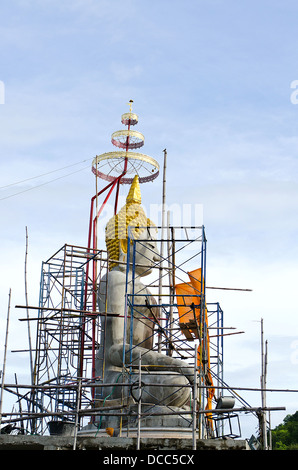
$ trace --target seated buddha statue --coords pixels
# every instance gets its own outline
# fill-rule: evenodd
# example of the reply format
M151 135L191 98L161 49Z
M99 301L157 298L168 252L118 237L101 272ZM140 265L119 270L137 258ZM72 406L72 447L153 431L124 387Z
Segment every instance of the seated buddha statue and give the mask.
M125 382L125 371L130 370L129 383L138 383L139 365L141 360L142 402L165 406L182 407L189 401L191 390L187 385L193 383L194 371L192 366L182 360L167 355L153 349L154 343L154 330L159 312L156 301L146 285L142 282L145 277L150 274L160 260L157 248L157 228L146 216L145 212L141 205L141 194L137 175L130 188L125 205L106 225L106 241L109 263L108 273L101 279L98 290L98 303L100 313L107 313L102 326L101 346L97 358L97 373L103 373L103 383L110 385L102 388L103 392L103 398L118 399L129 396L131 388L116 385ZM134 293L133 307L127 300ZM133 244L131 240L135 241L135 252L133 255ZM131 263L126 263L128 255Z

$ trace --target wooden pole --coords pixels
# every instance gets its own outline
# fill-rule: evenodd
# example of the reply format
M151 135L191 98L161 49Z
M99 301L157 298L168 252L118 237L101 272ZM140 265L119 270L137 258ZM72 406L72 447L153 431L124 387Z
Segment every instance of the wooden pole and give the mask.
M168 345L168 355L171 356L173 355L173 348L170 346L173 342L173 309L175 289L174 260L173 261L174 245L174 238L173 229L170 225L170 210L167 213L167 244L168 244L167 248L168 264L169 286L169 301L170 305L169 316L169 324L170 326L169 331L169 335L170 341Z
M195 344L194 349L194 373L193 394L193 411L192 436L192 440L193 450L196 450L197 427L197 349Z
M162 315L162 311L161 307L162 299L162 288L163 266L163 260L164 252L163 254L164 242L165 215L166 193L166 178L167 156L167 152L164 148L164 156L163 177L162 200L162 206L161 237L160 252L160 256L161 262L160 260L159 275L159 297L158 295L159 301L158 300L159 306L160 318ZM161 349L162 335L159 331L158 342L158 350L160 353Z
M266 377L267 363L266 365L267 357L267 353L264 349L264 340L263 323L263 319L261 319L261 393L262 407L263 409L261 418L262 418L261 426L262 426L261 432L262 438L262 442L263 450L267 450L267 436L266 415L266 410L265 412L266 404ZM267 343L266 346L267 349Z
M5 337L4 356L3 362L2 377L1 387L0 408L0 434L1 432L2 413L3 399L4 386L5 374L6 362L7 350L8 336L9 324L10 312L11 294L11 290L10 288L9 293L8 307L7 316L6 333Z
M24 270L25 290L25 299L26 307L27 321L29 318L28 297L27 286L27 267L28 247L28 234L27 225L26 228L26 242L25 257ZM28 321L27 323L28 334L29 352L30 365L31 377L31 382L33 385L33 365L32 352L31 335L30 322Z
M76 450L77 439L77 435L79 428L79 415L81 399L81 388L82 382L81 378L79 378L77 390L77 405L75 419L75 432L73 446L73 450Z
M138 412L137 410L138 415L137 434L137 450L140 450L141 436L141 397L142 391L141 372L141 367L142 363L141 356L141 351L139 354L139 373L138 392Z

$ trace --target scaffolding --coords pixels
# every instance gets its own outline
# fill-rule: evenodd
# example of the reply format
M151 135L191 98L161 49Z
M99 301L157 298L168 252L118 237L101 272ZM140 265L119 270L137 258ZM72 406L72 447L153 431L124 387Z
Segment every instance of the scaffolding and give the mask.
M96 434L106 432L107 418L114 417L121 421L120 434L133 435L154 432L153 420L155 416L178 417L183 424L178 433L192 437L215 437L212 415L208 410L215 409L218 398L212 387L219 388L223 383L223 312L219 304L206 302L206 239L204 227L168 227L157 227L159 235L157 242L159 253L167 252L155 262L151 273L146 279L146 292L138 289L136 261L138 251L147 241L128 239L132 247L124 266L125 270L132 273L131 277L126 276L126 302L124 312L124 337L130 337L130 351L123 353L123 372L118 382L113 384L106 383L104 367L105 357L104 326L111 312L99 311L96 291L102 278L108 274L108 257L106 251L66 244L46 261L42 263L39 302L38 307L29 307L31 314L29 321L36 323L36 340L34 366L31 385L27 393L19 395L23 411L27 407L27 432L38 434L55 434L61 427L70 427L74 433L95 428ZM182 360L189 366L195 380L183 386L190 388L190 398L183 410L167 404L169 400L148 403L143 377L148 373L148 365L133 364L128 359L137 345L133 343L133 329L137 327L137 323L146 321L152 324L152 350L169 357ZM189 278L200 270L202 285L195 294L179 294L176 286L190 284ZM111 384L114 388L121 388L123 399L115 400L112 393L107 396L106 390ZM168 426L169 435L176 435L175 426ZM95 269L88 269L89 262L95 265ZM144 315L144 307L149 314Z
M28 404L28 412L36 418L30 421L31 427L31 432L42 434L47 431L48 418L44 414L50 414L50 421L53 416L61 416L71 422L75 421L74 413L79 402L80 407L88 407L92 401L93 390L82 387L80 397L76 385L80 379L87 382L94 378L95 366L94 362L95 352L100 346L98 339L100 332L100 314L93 310L93 290L94 282L93 278L86 277L86 266L96 258L99 279L108 262L106 252L100 250L96 252L83 247L66 244L46 261L42 263L40 286L39 307L29 307L30 310L37 311L37 315L31 316L30 321L36 321L36 342L31 396L26 396ZM45 387L51 385L50 389Z
M154 273L146 287L136 287L138 276L136 269L137 252L148 244L150 252L150 241L128 239L128 244L132 245L132 253L128 254L126 271L131 270L132 274L131 279L127 280L126 290L127 306L126 312L131 314L125 318L125 325L130 326L130 357L132 357L133 350L141 344L133 344L133 331L136 322L143 322L148 319L152 323L153 349L167 356L184 360L193 370L193 385L187 384L192 389L188 412L183 420L183 426L202 437L211 436L213 427L210 415L196 414L198 410L214 408L211 401L210 386L215 382L217 386L223 381L223 311L218 304L207 304L206 299L206 238L204 226L198 227L158 227L160 235L167 234L166 238L159 238L158 243L158 253L165 253L154 266ZM173 413L173 407L165 405L165 401L150 406L146 411L146 415L154 416L156 410L163 406L165 415ZM131 362L124 362L124 366L127 376L127 381L133 384ZM195 290L189 280L199 273ZM184 286L184 291L178 290L178 286ZM148 316L143 313L144 308L147 308ZM191 287L192 291L185 290L186 287ZM143 338L144 344L149 338ZM142 421L139 415L137 420ZM149 369L145 365L143 369ZM146 401L146 397L141 398Z
M6 385L4 390L16 394L19 411L6 414L9 418L1 421L3 426L23 434L53 435L66 434L76 437L80 435L137 437L137 450L141 447L141 437L190 438L194 450L198 438L203 439L230 437L235 438L241 437L239 412L250 412L259 418L261 408L253 408L224 381L224 338L226 330L223 311L218 303L208 303L208 287L206 283L206 236L204 227L176 227L168 225L167 227L157 227L158 235L156 242L160 255L140 288L137 255L148 243L150 252L151 240L129 239L130 248L126 261L121 262L126 275L125 290L125 301L123 312L112 313L99 307L99 287L103 278L109 279L109 259L107 251L66 244L41 265L39 306L16 306L30 310L30 316L21 320L35 324L36 334L35 349L28 351L35 356L31 384ZM151 338L153 347L147 351L182 362L189 368L187 374L193 378L187 383L182 383L178 373L176 385L163 383L163 396L161 392L161 382L151 381L151 393L148 388L147 377L158 364L132 360L136 348L145 346L134 342L133 331L144 321L151 323L151 337L142 338L144 343ZM121 374L112 384L106 377L105 366L106 353L105 330L108 320L115 317L122 318L124 327L123 336L123 360ZM171 394L179 392L184 388L189 390L189 398L182 408L171 404ZM152 400L152 386L161 398ZM167 366L166 370L159 373L172 375L171 368ZM238 408L234 406L236 401L241 404Z

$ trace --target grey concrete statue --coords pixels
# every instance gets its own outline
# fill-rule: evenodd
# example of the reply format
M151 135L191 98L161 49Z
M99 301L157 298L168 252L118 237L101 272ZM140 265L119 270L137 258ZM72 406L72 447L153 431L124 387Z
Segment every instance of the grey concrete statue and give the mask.
M185 386L193 381L194 373L193 367L183 361L152 350L153 342L154 316L158 316L155 299L142 281L145 276L151 273L153 267L159 260L156 241L157 230L146 216L141 205L141 198L138 179L135 178L128 195L125 206L108 223L106 229L106 241L110 262L108 274L100 281L98 295L99 311L111 314L118 314L120 316L107 316L101 340L101 348L97 358L99 372L103 362L103 382L112 386L103 388L103 398L110 399L118 399L129 396L132 390L128 387L122 388L114 384L124 382L123 369L123 361L127 367L132 366L130 378L132 383L138 382L139 359L141 356L142 372L141 378L143 385L142 402L156 405L176 407L180 408L189 403L191 388ZM134 294L141 293L135 297L135 307L133 313L133 327L132 342L130 335L130 310L127 311L128 318L125 326L126 293L132 295L132 273L130 268L127 279L126 267L127 253L131 246L128 247L128 231L134 239L139 240L136 244Z

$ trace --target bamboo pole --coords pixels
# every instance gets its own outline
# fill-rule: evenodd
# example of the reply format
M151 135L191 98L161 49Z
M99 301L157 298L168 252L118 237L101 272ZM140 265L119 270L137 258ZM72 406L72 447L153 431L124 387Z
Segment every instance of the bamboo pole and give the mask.
M59 417L68 416L72 416L77 414L82 417L87 416L125 416L123 412L110 413L111 408L105 408L99 411L93 408L88 410L84 409L60 412L51 412L33 413L29 414L23 413L22 418L18 417L14 419L9 418L9 423L17 422L28 419L32 419L32 417L49 417L54 416ZM266 407L265 409L258 407L238 407L240 408L214 409L207 410L205 409L197 410L195 415L202 415L211 413L219 415L229 413L242 412L247 413L247 412L270 411L282 411L286 410L286 407ZM141 417L154 416L176 416L189 415L189 411L171 411L167 412L147 412L141 413ZM138 416L138 412L133 412L129 411L129 416ZM4 416L9 416L18 415L18 413L5 413Z
M167 152L164 148L164 156L163 177L162 200L162 209L161 232L160 254L159 275L159 290L158 294L159 302L160 306L162 302L162 288L163 266L164 237L165 221L165 215L166 193L166 178L167 156ZM161 352L161 344L162 336L160 332L158 334L158 351ZM163 308L159 307L160 311L159 316L161 317L162 313L162 309Z
M12 388L27 389L32 389L49 390L57 388L63 388L67 389L70 388L75 389L77 384L73 383L74 384L52 385L38 385L32 386L28 384L4 384L4 389L8 391ZM261 392L263 389L259 387L242 387L206 385L199 385L198 383L197 388L208 389L208 388L220 390L235 390L246 391ZM131 384L123 382L119 382L116 384L113 382L109 383L104 383L96 384L90 383L82 384L82 387L87 388L96 387L100 388L104 387L108 387L116 385L119 386L126 386L130 388ZM277 392L294 393L298 393L298 389L289 389L265 388L266 392ZM178 387L182 388L187 387L192 387L188 384L183 385L178 383L177 384L163 384L163 387ZM160 383L152 383L149 385L160 387ZM142 365L142 368L146 370L151 365ZM170 366L166 369L170 370ZM257 408L260 409L261 407Z
M264 339L263 322L263 318L261 318L261 376L260 380L261 384L261 395L262 407L263 411L261 413L261 421L262 433L261 431L262 438L263 450L268 450L267 439L266 410L265 412L266 406L266 383L267 363L266 365L267 359L267 340L264 348Z
M140 450L141 434L141 413L142 415L141 408L141 397L142 391L141 372L141 368L142 370L141 364L142 366L141 357L141 351L139 354L139 372L138 391L138 411L137 438L137 450Z
M170 227L170 210L167 213L167 239L168 260L169 290L169 304L170 302L169 319L170 329L169 334L170 342L168 346L169 347L168 352L169 356L172 356L174 350L169 346L173 341L173 322L174 318L173 313L174 298L175 292L175 282L174 253L175 249L174 238L174 231L173 227Z
M33 366L32 349L31 336L31 332L29 318L28 298L27 283L27 268L28 248L28 232L27 225L25 229L26 231L26 244L25 253L24 272L25 292L25 300L26 308L27 320L28 320L27 324L28 334L29 352L30 366L31 378L31 382L33 385Z
M9 291L8 307L7 314L6 333L5 337L4 354L3 362L2 377L1 387L0 408L0 435L1 433L2 414L3 400L4 385L5 375L6 364L7 348L8 338L9 324L10 314L11 294L11 287Z
M194 373L193 394L193 409L192 438L193 450L197 450L196 449L197 419L197 356L196 351L197 353L196 344L194 347Z
M79 415L81 399L81 379L79 379L77 390L77 405L75 417L75 433L74 437L73 450L76 450L77 436L78 431L79 427Z

